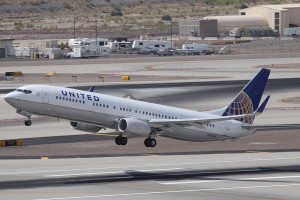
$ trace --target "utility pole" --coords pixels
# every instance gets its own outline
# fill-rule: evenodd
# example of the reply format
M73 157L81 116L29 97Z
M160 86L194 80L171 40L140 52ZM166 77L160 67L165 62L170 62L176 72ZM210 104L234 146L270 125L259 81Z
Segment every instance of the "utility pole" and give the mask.
M97 33L98 35L97 30L97 19L95 23L96 27L95 31L96 39L96 46L98 46L97 39Z
M171 50L173 48L172 45L173 45L172 42L172 34L173 36L172 31L172 17L170 23L171 21Z
M74 34L74 41L75 39L75 35L76 37L75 32L75 15L74 17L74 24L73 28Z

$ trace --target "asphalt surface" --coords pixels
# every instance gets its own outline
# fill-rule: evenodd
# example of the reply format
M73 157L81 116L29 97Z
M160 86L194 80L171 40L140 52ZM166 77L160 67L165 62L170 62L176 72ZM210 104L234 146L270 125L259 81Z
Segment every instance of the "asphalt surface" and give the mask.
M10 160L1 163L0 183L1 199L44 200L91 199L188 199L199 199L208 200L212 199L233 200L249 200L276 199L295 200L299 199L300 173L300 154L296 153L263 153L223 154L195 155L153 156L136 156L112 158L87 158L36 160L23 160L22 163Z

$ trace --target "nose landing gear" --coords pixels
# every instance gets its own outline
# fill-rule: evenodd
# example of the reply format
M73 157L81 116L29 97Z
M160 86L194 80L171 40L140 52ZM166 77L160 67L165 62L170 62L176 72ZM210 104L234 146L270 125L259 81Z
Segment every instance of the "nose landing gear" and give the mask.
M29 117L29 119L25 121L25 126L31 126L32 125L32 121L30 119Z

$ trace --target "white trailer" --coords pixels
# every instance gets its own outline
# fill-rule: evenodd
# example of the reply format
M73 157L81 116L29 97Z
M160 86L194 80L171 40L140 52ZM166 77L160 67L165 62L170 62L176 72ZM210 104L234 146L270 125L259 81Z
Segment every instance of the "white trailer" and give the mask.
M207 51L208 51L208 45L206 44L200 44L194 43L192 44L183 44L182 49L185 50L193 50L200 53Z
M92 46L86 46L84 47L74 47L73 49L73 53L69 55L71 55L71 57L78 58L98 57L104 57L108 56L110 51L108 47Z
M207 44L200 44L194 43L192 44L184 44L182 45L182 49L176 49L176 54L183 55L199 55L203 53L208 51L208 47Z
M120 42L115 41L113 42L108 42L108 46L110 50L110 52L119 53L131 53L133 51L132 44L133 44L132 42L128 42L124 41Z
M37 48L29 47L14 47L15 52L15 56L18 57L29 57L33 54L31 53L38 52L38 49Z
M68 53L69 56L73 58L80 58L95 57L108 56L110 52L108 45L108 39L101 38L93 39L84 38L82 39L70 39L69 41L69 45L72 49L72 52Z
M170 48L174 47L170 41L152 40L135 40L132 45L132 48L135 49L136 49L143 53L155 53L161 49L164 48Z

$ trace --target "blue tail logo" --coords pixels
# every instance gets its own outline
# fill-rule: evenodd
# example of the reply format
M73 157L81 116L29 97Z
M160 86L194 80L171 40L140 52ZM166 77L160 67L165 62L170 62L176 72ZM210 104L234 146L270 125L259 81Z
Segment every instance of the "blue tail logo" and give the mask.
M230 116L235 115L248 114L252 113L257 110L267 82L270 72L270 70L266 69L263 68L243 89L231 103L226 109L222 116ZM246 123L251 124L252 124L254 120L254 117L249 117L240 119L238 120Z

